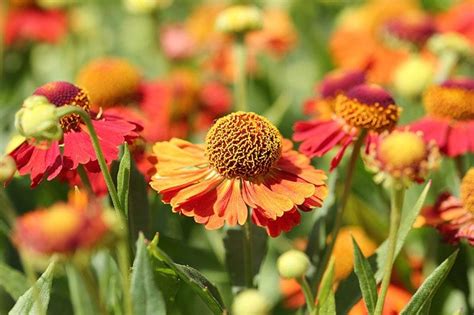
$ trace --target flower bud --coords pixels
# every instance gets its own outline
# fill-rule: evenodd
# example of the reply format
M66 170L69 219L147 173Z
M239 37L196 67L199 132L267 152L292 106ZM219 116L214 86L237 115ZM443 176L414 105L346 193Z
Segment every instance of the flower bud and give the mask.
M468 39L465 37L457 33L442 33L431 37L428 43L428 48L434 53L438 55L443 54L447 52L453 52L458 54L464 57L471 57L473 54L473 48Z
M24 101L23 106L16 114L15 119L15 125L20 134L29 139L32 139L39 142L44 141L48 142L61 139L62 135L62 131L56 111L57 107L49 102L46 97L34 95L29 97Z
M218 16L216 22L216 26L217 30L225 33L236 34L241 34L252 31L257 30L261 28L263 23L263 18L260 9L255 6L249 5L236 5L228 8L222 11Z
M270 310L270 306L267 301L265 297L255 289L249 289L240 293L235 297L234 302L232 306L232 311L234 315L268 315Z
M434 76L434 69L431 63L418 57L413 57L402 63L397 69L394 75L394 86L397 92L403 96L411 98L420 95L431 82Z
M7 155L0 157L0 182L4 182L7 181L12 178L16 171L16 165L14 160L11 156Z
M310 262L307 256L303 252L296 250L290 250L285 253L278 258L277 262L277 266L279 274L284 278L300 278L305 275L309 268Z
M124 0L124 4L126 9L131 13L136 14L140 14L152 12L154 10L159 8L163 8L169 6L172 2L172 0Z

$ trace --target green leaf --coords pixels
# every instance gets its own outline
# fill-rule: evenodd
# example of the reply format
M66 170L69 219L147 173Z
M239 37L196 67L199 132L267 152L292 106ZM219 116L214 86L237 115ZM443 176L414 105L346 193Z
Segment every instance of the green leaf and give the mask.
M11 315L35 315L45 313L47 309L49 303L52 283L54 275L54 270L57 262L53 259L46 270L37 281L34 286L29 289L18 299L16 303L13 307L8 314ZM35 300L35 297L38 297L38 304ZM42 308L43 312L40 311Z
M238 287L245 287L245 268L244 270L245 263L244 250L245 234L242 228L229 228L226 232L224 239L225 254L227 267L231 278L232 285ZM252 224L251 229L252 258L252 276L254 277L258 272L267 251L267 243L268 235L264 230Z
M152 256L163 262L173 270L181 280L183 280L194 292L200 296L203 301L215 315L222 314L226 312L225 306L219 292L215 286L198 271L191 267L174 263L171 258L158 247L158 236L156 236L149 245L148 249Z
M140 235L137 241L137 253L134 261L131 282L131 293L133 304L133 309L135 314L145 315L160 314L166 314L166 305L162 294L155 282L152 268L150 262L143 234Z
M93 266L98 279L99 290L101 298L104 302L109 313L114 314L121 314L122 296L120 272L116 263L108 250L102 250L92 257L92 263Z
M74 314L80 315L99 314L98 310L97 305L91 296L94 292L91 288L86 286L83 274L72 265L68 264L66 267L66 271L68 282L70 295L73 307Z
M128 204L128 217L130 234L133 239L137 239L139 237L139 233L142 232L145 237L151 237L150 232L150 215L147 190L148 192L148 185L146 182L144 177L137 169L134 162L131 162L130 177L130 187L134 187L129 191Z
M423 283L419 289L415 293L411 299L402 311L401 314L403 315L414 314L421 314L422 312L429 313L429 306L434 296L439 288L451 269L456 259L458 253L458 249L446 259L442 264L437 267Z
M354 250L354 270L358 278L361 291L369 314L373 314L375 310L375 306L377 301L377 291L375 278L370 264L366 258L361 251L355 239L353 237L352 239Z
M127 144L123 144L123 154L121 158L117 175L117 191L119 199L120 204L122 207L124 212L128 217L128 207L129 203L128 200L129 196L130 178L130 173L131 163L130 152Z
M333 289L332 290L334 279L334 261L332 258L327 269L323 276L320 289L318 295L317 299L318 303L317 307L319 310L318 314L336 315L335 303L335 299Z
M429 190L431 186L431 182L428 182L414 205L410 208L406 202L401 217L401 222L397 237L397 242L395 256L397 256L401 249L423 205ZM359 300L361 297L361 293L357 277L353 271L351 275L340 283L336 292L336 305L338 312L343 314L348 312ZM382 270L386 260L388 245L387 240L379 246L374 255L373 255L368 259L374 272L376 281L377 283L381 281L383 274Z
M28 290L27 282L28 284L26 277L22 273L6 264L0 262L0 285L15 301L24 293Z

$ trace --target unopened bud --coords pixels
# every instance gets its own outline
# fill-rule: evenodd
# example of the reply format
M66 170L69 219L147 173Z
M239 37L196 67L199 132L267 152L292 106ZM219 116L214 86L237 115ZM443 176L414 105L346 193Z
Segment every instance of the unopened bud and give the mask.
M430 62L418 57L414 57L409 59L401 64L397 69L394 75L394 81L393 83L396 91L400 94L406 97L414 97L419 96L432 81L434 77L434 67Z
M137 14L149 13L156 9L163 8L169 6L172 2L172 0L124 0L124 3L125 7L130 13Z
M270 306L267 301L265 297L257 290L253 289L249 289L240 293L235 297L234 302L232 306L232 310L234 315L268 315L270 310Z
M262 27L263 21L261 10L255 6L251 5L236 5L228 8L222 11L218 16L216 22L216 28L220 31L226 33L237 34L241 34L252 31L260 29Z
M307 256L303 252L296 250L290 250L285 253L278 258L277 262L277 266L279 274L284 278L290 279L291 278L300 278L304 276L308 270L310 266L310 262Z
M447 52L451 52L456 53L464 57L472 57L473 53L473 47L467 38L457 33L441 33L431 37L428 43L428 48L434 53L438 55L443 54Z
M8 181L8 180L12 178L16 171L16 165L14 160L11 156L7 155L0 157L0 182Z

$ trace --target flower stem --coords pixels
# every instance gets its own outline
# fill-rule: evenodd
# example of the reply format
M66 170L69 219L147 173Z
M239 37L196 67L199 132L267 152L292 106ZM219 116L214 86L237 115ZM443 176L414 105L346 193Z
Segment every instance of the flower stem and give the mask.
M448 79L453 69L456 65L458 61L458 54L452 51L448 51L440 55L439 66L436 74L434 79L435 83L441 83L447 79Z
M81 165L80 164L77 170L80 178L86 190L90 193L92 193L93 192L91 183L87 175L83 166Z
M237 37L233 49L235 70L234 89L234 95L235 111L247 111L246 88L246 52L244 39L241 37Z
M93 148L97 156L97 158L100 168L105 180L114 208L126 219L126 215L120 202L116 188L114 184L102 151L100 145L99 140L94 128L89 114L78 106L69 106L64 106L58 109L58 114L59 118L71 114L78 114L85 123L92 141Z
M405 189L397 187L395 183L391 190L391 204L390 223L390 227L388 241L388 250L386 259L385 264L383 269L384 273L383 277L379 296L377 302L374 314L377 315L381 315L383 310L384 303L387 293L390 282L392 269L395 258L395 254L397 239L397 235L400 223L401 212L403 205Z
M315 300L312 291L308 282L305 276L304 276L299 279L297 279L301 287L304 294L307 307L308 310L311 315L315 313Z
M16 217L16 214L13 206L4 188L5 187L0 187L0 212L2 212L10 227L13 225Z
M465 174L465 171L463 158L460 154L459 156L454 157L454 159L453 159L455 164L456 170L460 180L462 181L463 178Z
M244 261L246 288L253 288L253 268L252 245L252 232L251 219L249 218L246 222L244 226Z
M351 190L354 172L358 158L359 158L362 145L366 136L367 131L363 129L360 134L354 145L346 171L346 175L344 189L340 200L340 204L337 210L336 216L333 228L330 235L329 242L324 252L324 255L321 261L320 268L318 268L315 278L315 295L317 295L323 275L328 266L337 237L341 226L344 213L349 197Z

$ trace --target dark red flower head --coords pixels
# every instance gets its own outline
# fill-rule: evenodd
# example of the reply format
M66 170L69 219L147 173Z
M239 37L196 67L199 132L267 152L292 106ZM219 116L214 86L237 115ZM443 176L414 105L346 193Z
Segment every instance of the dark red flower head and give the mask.
M436 32L436 28L435 23L433 19L427 16L421 15L404 15L406 16L401 16L388 21L385 25L384 29L389 35L401 40L406 41L412 43L416 45L421 45L425 43L427 39L431 36Z
M340 93L346 92L350 89L356 86L364 83L366 78L364 72L359 70L337 70L326 75L319 87L319 91L322 98L332 98L336 97Z

